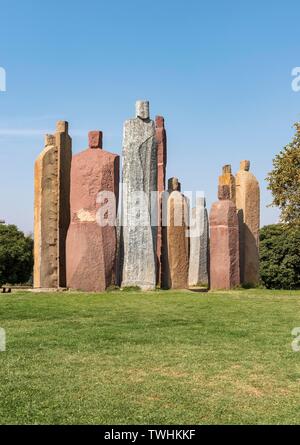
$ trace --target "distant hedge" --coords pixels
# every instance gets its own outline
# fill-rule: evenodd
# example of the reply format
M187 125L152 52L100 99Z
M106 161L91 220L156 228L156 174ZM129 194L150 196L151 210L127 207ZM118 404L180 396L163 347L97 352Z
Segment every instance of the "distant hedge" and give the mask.
M19 284L28 282L32 276L33 264L33 237L27 236L14 225L0 225L0 286L7 283L12 284Z
M264 226L260 232L260 271L262 283L269 289L300 289L300 228L289 228L285 225L280 224Z

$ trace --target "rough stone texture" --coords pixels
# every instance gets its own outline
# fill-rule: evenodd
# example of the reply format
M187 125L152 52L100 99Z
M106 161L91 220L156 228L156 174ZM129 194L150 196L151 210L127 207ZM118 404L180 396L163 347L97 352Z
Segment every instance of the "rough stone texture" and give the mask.
M100 131L90 131L88 135L89 144L89 148L93 148L98 149L98 148L102 149L102 147L103 133Z
M168 188L169 196L167 200L167 227L164 227L163 248L163 288L168 289L183 289L188 288L189 254L189 236L188 238L189 204L188 200L180 191L181 187L177 178L171 178L168 182Z
M119 263L122 270L120 277L122 287L137 286L145 290L155 289L156 283L156 241L157 227L155 221L151 226L151 193L157 190L157 153L155 124L149 117L149 103L138 101L136 105L136 118L126 121L124 125L123 142L123 181L121 218L120 241L119 252L121 256Z
M85 291L96 291L101 292L114 283L115 279L116 239L116 232L115 221L119 182L119 156L106 151L102 150L102 132L89 132L89 148L73 157L71 171L71 192L70 196L71 208L71 223L69 227L67 239L67 284L69 288ZM102 226L96 212L106 203L103 196L100 200L98 194L103 191L113 192L116 198L109 210L113 215L107 215L109 224ZM114 225L110 224L113 218Z
M214 203L211 208L209 222L210 220L210 286L212 290L223 289L230 289L240 284L239 253L239 234L238 219L235 204L229 199L230 193L229 186L224 185L219 187L219 201Z
M249 171L250 167L250 161L241 161L240 169L236 176L236 204L238 213L240 230L240 265L241 283L256 285L259 281L259 238L260 216L260 190L258 181L253 174Z
M198 197L196 203L196 208L192 208L192 223L190 229L190 248L189 271L189 286L205 285L209 285L209 273L208 269L209 263L209 234L208 215L206 207L205 198L203 197Z
M229 187L230 198L235 205L236 193L235 177L232 174L232 172L231 165L225 165L222 170L222 174L219 178L219 186L226 185L230 186Z
M34 288L57 288L66 286L66 257L65 250L66 236L70 220L70 207L69 203L70 193L70 172L72 152L71 150L72 142L68 132L68 123L64 121L58 121L55 135L47 135L44 149L35 162L35 185L34 224Z
M156 116L155 122L156 126L157 157L157 180L158 202L158 216L157 239L157 284L162 285L162 238L163 234L162 227L162 194L165 190L166 186L166 175L167 153L167 140L166 131L164 125L164 118L161 116Z
M171 193L173 192L171 191L181 191L181 184L178 179L179 178L173 177L168 180L168 192Z
M150 118L150 108L149 103L148 101L144 101L138 100L140 101L136 101L136 118L140 118L144 120L146 120Z
M70 222L70 173L72 157L72 141L68 133L68 122L62 121L58 121L57 125L57 129L55 134L56 144L58 148L59 170L59 209L58 228L59 234L58 238L59 246L59 287L66 287L66 240L68 229Z

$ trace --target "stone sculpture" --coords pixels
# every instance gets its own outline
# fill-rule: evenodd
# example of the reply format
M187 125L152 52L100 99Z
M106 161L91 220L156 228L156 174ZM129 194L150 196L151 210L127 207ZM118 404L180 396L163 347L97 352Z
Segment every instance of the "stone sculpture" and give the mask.
M212 290L225 289L230 289L240 284L239 244L239 233L238 218L235 206L230 198L230 187L227 185L221 185L218 190L219 201L214 203L211 208L209 221L210 223L210 287Z
M236 192L235 179L235 178L232 174L232 172L231 165L225 165L222 170L222 174L219 178L219 186L227 185L229 186L230 194L230 198L235 205Z
M70 194L70 174L72 151L72 142L68 132L68 123L64 121L57 122L55 135L47 135L45 141L45 147L35 162L34 205L34 288L57 288L66 286L66 255L65 248L67 232L70 220L70 206L69 202Z
M67 284L69 288L85 291L103 291L115 283L116 247L116 215L118 199L119 177L119 156L102 149L102 131L90 131L89 136L89 148L73 157L71 171L71 192L70 196L71 210L71 221L68 232L67 241Z
M161 116L157 116L155 120L156 128L157 156L157 180L158 202L158 208L157 210L158 214L157 237L157 282L161 287L162 281L162 238L163 234L162 221L162 201L163 197L162 194L164 193L166 186L166 175L167 153L167 142L166 131L164 125L164 118Z
M137 101L136 106L136 118L126 121L124 125L123 142L123 179L120 237L120 246L119 250L121 257L120 261L121 273L120 279L122 287L137 286L144 290L156 289L156 275L157 211L157 196L156 192L153 199L152 193L157 191L157 147L155 123L150 119L149 110L149 101ZM155 216L151 219L151 210Z
M250 167L250 161L245 160L240 162L240 169L236 176L236 205L238 213L240 230L240 269L241 281L243 284L256 285L259 281L259 238L260 216L260 190L258 181L253 174L249 171Z
M183 289L188 288L189 254L189 239L188 235L189 209L189 204L187 199L181 192L181 186L177 178L171 178L168 182L168 190L169 196L167 200L167 225L164 229L165 234L163 248L163 288L170 289Z
M196 203L196 207L192 209L192 223L190 229L190 248L189 271L189 286L197 286L201 285L208 286L209 280L209 233L208 216L205 199L204 197L197 197Z

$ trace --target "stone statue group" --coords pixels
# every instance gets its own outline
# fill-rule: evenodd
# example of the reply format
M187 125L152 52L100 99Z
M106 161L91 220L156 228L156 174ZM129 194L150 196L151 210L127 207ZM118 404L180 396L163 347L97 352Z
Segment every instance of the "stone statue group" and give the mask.
M66 288L84 291L103 291L111 286L138 287L145 291L160 287L164 289L185 289L190 287L205 286L214 289L229 289L242 284L256 285L259 280L259 229L260 195L258 182L250 170L250 161L242 161L239 172L234 177L229 166L223 167L223 174L219 177L218 202L214 203L208 216L204 196L196 196L196 207L190 211L190 200L181 192L181 185L177 178L170 178L166 189L167 139L163 116L157 116L155 122L150 119L149 102L139 100L136 104L136 118L125 121L123 135L122 174L120 191L120 160L118 155L102 150L102 131L89 131L89 148L72 157L72 140L68 133L68 122L58 121L55 134L45 136L45 147L35 162L34 245L34 287L40 289L53 289Z

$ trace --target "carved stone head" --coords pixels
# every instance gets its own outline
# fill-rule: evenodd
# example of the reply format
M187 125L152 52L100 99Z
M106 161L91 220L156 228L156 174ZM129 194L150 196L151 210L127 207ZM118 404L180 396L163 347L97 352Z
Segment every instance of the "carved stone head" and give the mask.
M155 120L156 128L164 128L164 117L160 116L156 116Z
M102 139L103 133L100 131L91 131L88 133L89 147L89 148L94 149L102 149Z
M68 133L68 122L66 121L57 121L56 126L56 131L62 133Z
M136 117L138 117L145 120L148 119L149 119L150 115L149 108L149 101L140 101L140 100L136 102Z
M250 169L250 161L248 160L244 160L240 162L240 170L245 171L249 171Z
M168 188L169 192L176 191L181 191L181 185L178 179L179 178L173 177L168 180Z
M229 173L231 174L232 172L231 165L224 165L222 171L223 169L223 174L227 174Z

